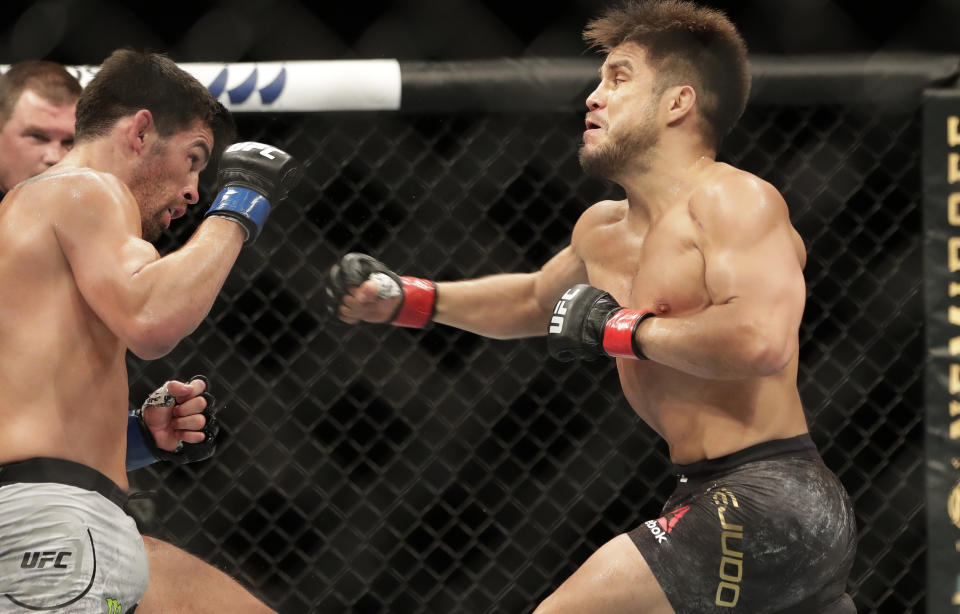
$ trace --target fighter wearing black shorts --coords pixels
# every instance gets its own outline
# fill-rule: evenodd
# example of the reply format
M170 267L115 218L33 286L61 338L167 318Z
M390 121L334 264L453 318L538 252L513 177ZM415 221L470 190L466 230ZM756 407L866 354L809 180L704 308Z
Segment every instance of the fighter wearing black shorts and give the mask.
M853 562L856 545L856 524L850 500L835 475L824 465L809 434L767 442L718 458L675 467L679 485L665 504L662 518L648 521L629 532L677 614L731 613L758 614L845 614L857 611L843 586Z

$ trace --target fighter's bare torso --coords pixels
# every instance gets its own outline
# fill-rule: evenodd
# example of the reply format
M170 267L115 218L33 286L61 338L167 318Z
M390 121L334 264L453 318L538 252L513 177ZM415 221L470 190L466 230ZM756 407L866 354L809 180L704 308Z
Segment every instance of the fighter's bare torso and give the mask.
M94 312L82 296L61 245L54 220L71 219L58 210L76 203L79 193L99 189L111 194L133 232L139 232L139 212L131 194L115 177L101 173L73 171L56 175L43 175L12 190L0 205L0 242L3 246L0 275L5 281L0 297L0 345L4 346L0 366L0 464L40 456L66 458L97 469L125 488L127 483L122 442L128 401L124 346ZM85 399L83 406L77 406L75 399Z
M742 172L724 164L714 163L699 172L687 187L678 191L672 202L652 215L631 208L626 200L598 202L583 215L574 234L573 249L584 263L590 284L611 293L618 302L628 308L647 309L664 318L686 316L704 311L718 300L709 289L703 245L707 231L696 207L710 205L710 191L717 181ZM673 462L683 463L718 457L759 442L802 434L807 428L796 386L798 359L795 352L785 367L775 374L756 377L723 379L701 377L652 361L618 359L618 369L625 396L636 412L668 442ZM773 240L784 242L791 248L801 269L805 261L805 250L801 238L791 226L785 204L776 215Z

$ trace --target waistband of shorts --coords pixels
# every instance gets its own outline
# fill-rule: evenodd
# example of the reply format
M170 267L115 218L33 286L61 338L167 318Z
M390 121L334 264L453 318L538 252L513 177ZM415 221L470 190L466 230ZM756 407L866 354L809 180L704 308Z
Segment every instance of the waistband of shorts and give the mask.
M675 474L690 477L697 477L724 472L750 462L791 458L797 458L813 460L822 460L814 442L808 432L794 437L763 442L754 445L721 457L703 460L688 464L674 464L673 469Z
M0 487L20 483L57 483L96 492L112 502L126 512L126 507L129 497L127 492L105 475L94 469L82 464L62 459L39 457L16 462L0 465Z

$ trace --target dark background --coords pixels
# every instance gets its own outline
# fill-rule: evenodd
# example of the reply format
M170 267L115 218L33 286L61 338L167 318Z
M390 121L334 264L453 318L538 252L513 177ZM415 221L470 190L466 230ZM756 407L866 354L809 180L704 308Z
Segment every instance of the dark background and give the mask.
M129 46L167 51L177 61L257 61L301 59L380 58L443 60L529 55L568 56L584 52L578 35L587 20L611 2L592 0L408 0L393 2L309 2L293 0L236 0L182 2L130 2L95 0L48 0L37 2L4 2L0 8L0 63L40 57L66 63L97 64L116 47ZM960 40L960 3L955 0L930 0L884 3L843 0L754 0L703 3L725 10L741 30L753 54L796 54L892 51L955 52Z

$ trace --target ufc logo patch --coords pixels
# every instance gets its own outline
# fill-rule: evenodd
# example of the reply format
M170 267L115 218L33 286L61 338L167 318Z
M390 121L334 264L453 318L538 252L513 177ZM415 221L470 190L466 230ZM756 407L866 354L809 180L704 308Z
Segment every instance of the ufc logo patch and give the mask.
M566 302L575 297L579 292L580 288L572 288L562 295L560 300L555 304L554 314L551 318L549 330L549 334L561 334L564 322L564 317L567 313Z
M73 553L69 551L44 551L42 552L24 552L20 566L23 569L42 569L52 562L52 568L63 569L67 569L68 565L64 563L64 559L72 556Z

